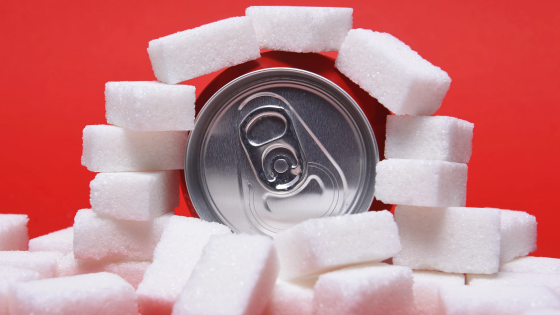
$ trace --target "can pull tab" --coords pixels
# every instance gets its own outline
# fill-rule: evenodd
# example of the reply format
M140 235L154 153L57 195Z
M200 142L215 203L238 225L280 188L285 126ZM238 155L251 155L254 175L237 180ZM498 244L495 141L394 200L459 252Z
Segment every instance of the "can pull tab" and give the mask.
M266 105L258 108L249 113L242 121L239 126L239 133L241 142L256 176L265 187L274 191L291 191L305 176L305 169L304 156L291 118L284 108L273 105Z

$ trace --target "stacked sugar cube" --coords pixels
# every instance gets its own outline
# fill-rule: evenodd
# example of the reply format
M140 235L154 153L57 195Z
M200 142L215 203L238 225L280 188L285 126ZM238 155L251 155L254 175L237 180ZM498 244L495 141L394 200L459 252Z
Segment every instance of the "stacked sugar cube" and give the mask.
M559 288L556 284L560 280L550 276L531 274L519 275L500 271L500 265L528 254L536 249L536 218L524 212L486 208L466 208L467 167L472 151L473 124L453 117L430 116L440 107L451 81L445 72L422 58L408 46L389 34L357 29L349 32L340 49L336 62L337 68L395 114L387 117L387 127L385 147L385 160L377 164L375 197L383 202L396 205L395 216L402 248L392 259L393 264L414 269L414 294L418 313L429 314L443 310L450 314L475 312L491 309L493 314L519 312L540 303L557 308ZM458 286L464 279L460 274L467 274L468 287ZM522 296L528 297L521 303L511 303ZM522 289L509 289L514 285L527 285ZM491 284L496 287L492 290L480 288ZM466 307L470 311L461 313Z
M106 114L108 125L85 126L83 137L82 164L92 171L98 173L90 184L90 197L91 209L82 209L76 214L73 230L73 251L66 254L60 265L60 274L66 276L103 271L113 272L120 275L136 288L142 280L145 271L152 262L156 246L173 215L173 209L179 206L179 170L183 169L187 132L194 126L194 110L195 90L193 86L179 85L169 85L157 82L108 82L105 87Z

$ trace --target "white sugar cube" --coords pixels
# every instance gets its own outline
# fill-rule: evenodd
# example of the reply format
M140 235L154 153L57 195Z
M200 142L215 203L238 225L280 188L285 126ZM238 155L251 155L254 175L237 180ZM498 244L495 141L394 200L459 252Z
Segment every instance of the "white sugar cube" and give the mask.
M402 249L393 259L394 265L401 265L423 270L435 270L453 273L469 273L490 274L498 272L500 261L500 209L455 207L445 208L432 208L405 206L398 205L395 209L395 220L398 226Z
M398 115L432 115L438 110L449 88L451 81L447 73L424 59L408 46L390 34L361 29L353 29L348 34L339 51L335 64L336 68L366 91L392 112Z
M535 217L523 211L501 210L501 261L505 262L513 260L516 257L525 256L536 250L537 238L537 222Z
M64 229L60 230L41 236L34 238L29 241L29 252L44 251L57 251L66 254L71 252L73 248L73 227L69 227Z
M88 260L76 259L71 251L61 259L59 263L59 277L63 277L94 273L103 272L107 272L115 274L119 276L132 285L136 289L143 278L145 271L151 263L150 261L123 261L111 262Z
M39 252L17 251L0 251L0 266L7 266L36 271L43 279L57 277L58 275L58 264L63 255L62 253L54 251L50 252Z
M117 219L139 221L149 221L170 211L179 206L180 175L179 171L138 172L98 173L95 178L90 184L90 201L93 211L97 214Z
M465 285L465 276L462 274L454 274L430 271L413 271L413 280L414 282L413 287L414 301L416 310L415 315L425 315L442 314L442 313L439 307L439 286L450 285L461 286Z
M187 80L225 68L256 59L260 57L260 51L254 28L250 17L233 17L208 24L192 29L180 32L150 41L148 51L153 70L157 79L162 82L172 84Z
M303 315L312 315L313 295L313 286L307 285L303 285L299 283L295 283L278 280L274 288L273 292L263 313L263 315L290 315L294 314Z
M18 250L23 251L28 249L28 243L29 239L27 225L29 219L27 215L21 214L0 214L0 251Z
M560 259L555 258L539 257L534 257L528 256L526 257L520 257L513 260L509 262L502 263L500 267L500 271L509 272L534 273L541 273L560 274Z
M137 292L139 304L143 315L156 314L170 314L177 299L202 253L204 247L212 235L225 234L231 234L231 230L222 224L208 222L195 218L173 216L169 221L154 252L153 262L146 272Z
M82 165L86 166L91 172L113 172L136 171L171 170L184 168L184 161L188 132L184 131L134 131L115 126L105 125L92 125L84 127L83 136L83 142Z
M144 131L192 130L194 126L195 107L195 87L184 85L168 85L153 81L154 82L107 82L105 86L106 114L107 123L133 130Z
M466 203L466 189L468 168L466 164L434 160L387 159L377 163L376 170L375 197L384 203L391 204L431 207L463 207Z
M70 315L77 314L86 315L90 314L117 315L138 315L138 310L134 288L121 278L113 274L103 272L76 276L26 282L13 284L10 305L10 314L15 315L33 314L38 315L47 314Z
M0 315L9 315L9 293L10 285L14 283L31 281L41 279L40 275L36 271L21 269L13 267L4 266L0 266Z
M387 118L387 126L385 146L385 158L435 160L441 160L459 163L468 163L470 159L472 151L472 141L474 124L468 122L454 117L438 116L419 116L389 115Z
M274 237L281 265L281 277L285 279L291 279L323 272L343 266L368 262L380 262L397 254L401 248L397 227L392 214L388 211L373 211L357 214L311 219L294 226L278 234Z
M497 274L487 275L467 274L467 284L475 286L493 286L497 285L502 286L524 286L535 285L546 286L560 296L560 274L527 273L505 272L498 272Z
M405 267L381 264L374 266L355 268L348 268L320 275L315 287L313 301L314 315L339 315L343 314L352 315L413 314L414 306L412 287L413 283L411 270Z
M273 290L279 270L279 265L275 249L272 240L266 236L256 235L240 234L236 235L223 235L213 236L205 247L197 264L173 308L173 315L190 314L211 315L226 314L230 315L257 314L262 313Z
M502 287L504 286L465 286L444 286L440 287L440 305L446 315L475 315L482 314L503 315L520 314L531 309L546 308L560 308L560 298L553 293L550 289L540 286Z
M317 7L263 6L253 6L246 9L246 15L252 18L260 49L266 49L297 52L315 52L338 51L347 34L351 30L353 22L352 16L353 8Z
M172 216L174 212L170 212L157 218L152 221L136 221L118 220L97 215L91 209L82 209L77 212L74 223L74 246L73 250L75 257L79 259L102 260L152 260L153 256L153 252L160 239L162 233L169 220Z

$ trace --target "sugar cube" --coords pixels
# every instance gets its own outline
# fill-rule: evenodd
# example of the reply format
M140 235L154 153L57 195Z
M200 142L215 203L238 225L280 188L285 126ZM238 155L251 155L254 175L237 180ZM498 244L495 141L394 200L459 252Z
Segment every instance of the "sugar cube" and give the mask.
M546 308L560 308L560 298L554 294L551 290L545 287L538 286L505 287L501 286L444 286L440 287L440 306L444 310L444 314L451 315L475 315L482 314L503 315L520 314L531 309Z
M28 234L27 224L29 220L28 216L23 214L0 214L0 251L20 250L23 251L28 249L28 243L29 239Z
M274 245L271 239L265 236L257 235L237 234L239 235L221 235L213 236L205 247L197 264L173 308L173 315L181 315L185 314L194 315L198 314L209 315L226 314L231 315L254 314L261 314L264 309L273 290L279 269L279 265Z
M500 261L500 210L488 208L466 208L462 207L434 208L406 206L399 205L395 209L395 220L398 226L402 249L393 259L393 264L407 266L414 269L442 271L452 273L471 273L490 274L498 272Z
M274 6L252 6L246 9L246 15L252 18L260 49L266 49L297 52L315 52L338 51L348 33L352 28L353 21L352 16L353 8Z
M302 315L312 315L313 292L313 286L279 280L277 281L272 294L262 315L291 315L295 314Z
M148 51L153 70L157 79L162 82L172 84L187 80L225 68L259 58L260 52L251 17L233 17L208 24L192 29L180 32L150 41Z
M41 279L40 275L36 271L16 268L7 266L0 266L0 315L9 315L9 293L10 285L14 283L21 282L25 282L33 280L37 280Z
M73 252L70 252L61 259L59 263L59 277L63 277L94 273L103 272L103 271L115 274L119 276L132 285L136 289L143 278L145 271L151 263L150 261L100 261L76 259L73 254Z
M44 251L57 251L66 254L71 252L73 248L73 227L69 227L64 229L60 230L41 236L34 238L29 241L29 252Z
M43 279L57 277L58 275L58 264L63 255L62 253L54 251L48 252L39 252L17 251L0 251L0 266L7 266L36 271Z
M103 272L83 275L18 283L13 285L10 303L10 314L15 315L33 314L37 315L48 314L70 315L77 314L86 315L90 314L119 315L138 315L138 310L134 288L120 277L113 274Z
M194 125L195 107L195 87L184 85L169 85L154 81L152 82L107 82L105 86L106 113L107 123L137 131L193 130Z
M560 274L527 273L505 272L498 272L497 274L487 275L471 274L467 274L467 284L475 286L493 286L497 285L504 286L524 286L533 285L546 286L560 296Z
M93 211L98 214L104 216L122 220L145 221L149 221L170 211L179 206L180 175L179 171L174 171L136 172L98 173L95 178L90 184L90 201Z
M142 281L137 290L138 301L143 315L156 314L171 314L172 308L200 257L203 249L212 235L231 234L230 229L221 224L208 222L195 218L172 216L169 221L154 252L153 262L146 272Z
M349 32L340 49L335 64L336 68L366 91L392 112L398 115L432 115L438 110L449 88L451 81L447 73L424 59L408 46L390 34L361 29L354 29Z
M75 257L79 259L102 260L152 260L154 250L160 239L162 233L169 220L173 216L173 211L156 218L152 221L138 221L118 220L97 215L91 209L83 209L78 211L75 217L74 228L74 245L73 250Z
M555 258L539 257L534 257L528 256L526 257L520 257L513 260L509 262L502 263L500 267L500 271L509 272L534 273L541 273L560 274L560 259Z
M465 285L465 276L462 274L454 274L430 271L413 271L413 292L416 311L415 315L424 315L443 314L439 307L439 287L445 285L456 285L460 286Z
M290 279L316 274L344 266L369 262L379 262L395 255L401 250L397 226L391 213L386 211L374 211L351 215L327 217L307 220L288 229L278 234L274 237L281 265L281 278Z
M314 315L353 315L412 314L414 310L414 305L412 287L413 283L411 270L405 267L381 264L372 266L357 268L348 268L324 274L319 277L314 289L313 305Z
M377 163L376 170L375 197L384 203L391 204L431 207L463 207L466 203L466 188L468 168L466 164L443 161L428 160L388 159Z
M91 172L113 172L136 171L171 170L184 168L184 161L188 132L184 131L134 131L115 126L105 125L92 125L84 127L83 136L83 142L82 165L86 166Z
M535 217L523 211L501 210L501 261L504 262L510 261L519 256L525 256L536 250L537 234L537 222Z
M468 122L454 117L438 116L421 116L389 115L387 118L387 126L385 146L385 158L434 160L440 160L459 163L468 163L470 159L472 151L472 141L474 124Z

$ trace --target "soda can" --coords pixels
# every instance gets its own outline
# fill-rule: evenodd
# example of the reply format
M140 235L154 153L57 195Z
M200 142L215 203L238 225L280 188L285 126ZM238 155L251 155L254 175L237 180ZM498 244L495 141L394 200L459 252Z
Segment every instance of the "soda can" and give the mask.
M338 85L319 75L302 69L276 67L253 71L231 80L215 93L198 113L194 130L190 133L186 151L185 180L189 196L197 216L205 220L223 223L236 232L273 235L307 219L366 212L372 203L375 179L375 167L379 160L379 151L374 133L360 106Z

